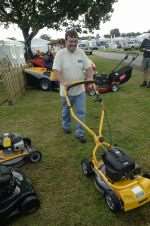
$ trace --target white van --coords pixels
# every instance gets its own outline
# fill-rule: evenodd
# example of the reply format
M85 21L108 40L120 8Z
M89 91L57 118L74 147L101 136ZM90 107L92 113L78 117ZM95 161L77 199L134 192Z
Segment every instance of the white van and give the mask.
M97 43L95 39L93 39L89 41L89 47L93 50L97 50L98 48Z
M138 49L140 47L140 43L136 40L129 40L123 43L125 44L123 46L124 50L133 49Z
M78 47L82 49L83 51L84 49L84 52L88 55L92 55L93 51L92 50L89 46L89 42L87 40L83 40L79 42Z

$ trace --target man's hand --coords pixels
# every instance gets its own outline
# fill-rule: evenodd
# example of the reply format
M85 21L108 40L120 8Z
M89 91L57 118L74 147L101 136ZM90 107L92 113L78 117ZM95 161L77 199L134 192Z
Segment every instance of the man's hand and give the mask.
M70 84L70 83L66 81L63 81L61 82L63 86L67 89Z
M96 93L96 87L95 83L90 83L87 85L87 89L90 91L95 90ZM87 81L88 81L88 80L87 79Z

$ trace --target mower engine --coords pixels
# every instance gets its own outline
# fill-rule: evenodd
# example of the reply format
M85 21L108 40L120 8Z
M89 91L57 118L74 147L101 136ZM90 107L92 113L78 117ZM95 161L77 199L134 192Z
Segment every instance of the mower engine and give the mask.
M107 74L102 74L100 75L96 74L94 80L95 78L95 82L97 86L108 86L109 81L108 76Z
M8 168L4 166L0 166L0 203L7 198L12 195L14 191L16 186L15 182L11 169Z
M9 168L3 165L0 165L0 222L4 225L10 223L10 219L14 219L12 218L20 214L26 214L35 212L39 207L40 206L40 202L34 190L30 180L23 174L18 170L17 169Z
M140 172L140 169L130 157L117 147L114 147L110 150L108 150L103 153L102 158L104 162L105 166L105 171L107 176L114 182L119 181L122 179L133 179L134 176Z
M101 87L102 86L107 86L111 84L112 83L119 83L119 80L117 72L116 74L115 72L112 76L111 74L111 78L108 74L103 73L100 75L96 74L95 77L95 79L96 85Z
M4 134L0 136L0 149L2 149L6 154L10 154L11 153L14 151L23 150L25 149L25 146L24 141L22 137L17 135L18 134L5 133Z

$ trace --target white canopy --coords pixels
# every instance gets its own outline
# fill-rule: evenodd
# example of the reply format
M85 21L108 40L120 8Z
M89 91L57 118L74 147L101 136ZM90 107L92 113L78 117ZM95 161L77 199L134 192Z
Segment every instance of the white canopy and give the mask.
M40 39L36 39L36 38L32 40L31 43L31 48L34 55L38 49L39 50L42 52L46 53L48 50L48 45L49 41L42 39L38 38Z
M21 64L25 64L24 53L24 43L14 40L6 39L2 40L0 40L0 60L4 59L4 58L11 62L13 66L14 65Z
M144 39L149 37L150 35L150 33L144 33L136 37L141 43Z

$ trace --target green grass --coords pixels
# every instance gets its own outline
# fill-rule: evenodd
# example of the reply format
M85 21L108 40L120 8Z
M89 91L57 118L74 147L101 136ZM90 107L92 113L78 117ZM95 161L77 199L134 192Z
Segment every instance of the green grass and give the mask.
M92 180L86 178L81 174L80 163L83 158L90 156L93 145L92 141L89 137L89 142L85 144L81 144L76 141L72 135L64 135L60 125L60 99L58 93L44 92L37 90L28 90L25 96L19 98L14 106L10 106L4 105L0 107L0 132L6 132L8 131L17 132L32 138L33 142L36 146L43 154L43 159L41 163L27 165L22 168L32 180L41 201L41 207L35 214L19 218L10 226L112 226L124 226L128 225L133 226L150 226L149 213L149 204L127 213L120 213L116 215L110 212L105 205L104 199L95 188ZM110 93L104 96L104 99L109 120L111 123L113 142L118 144L124 148L144 169L148 169L150 162L150 141L149 137L150 131L149 122L150 106L149 102L150 96L150 90L138 88L141 80L141 73L135 70L129 82L122 87L118 93ZM87 121L90 127L97 129L98 125L98 118L100 105L91 98L88 98L88 108ZM117 61L109 61L94 57L91 58L96 62L99 72L109 72ZM107 128L104 133L109 137Z
M99 49L99 51L103 52L107 52L122 53L129 54L133 54L137 53L141 55L143 53L137 49L130 49L132 50L128 49L130 50L125 50L121 48L113 48L115 49L109 48L105 48L107 49Z
M7 100L7 94L4 84L2 80L0 80L0 104Z

